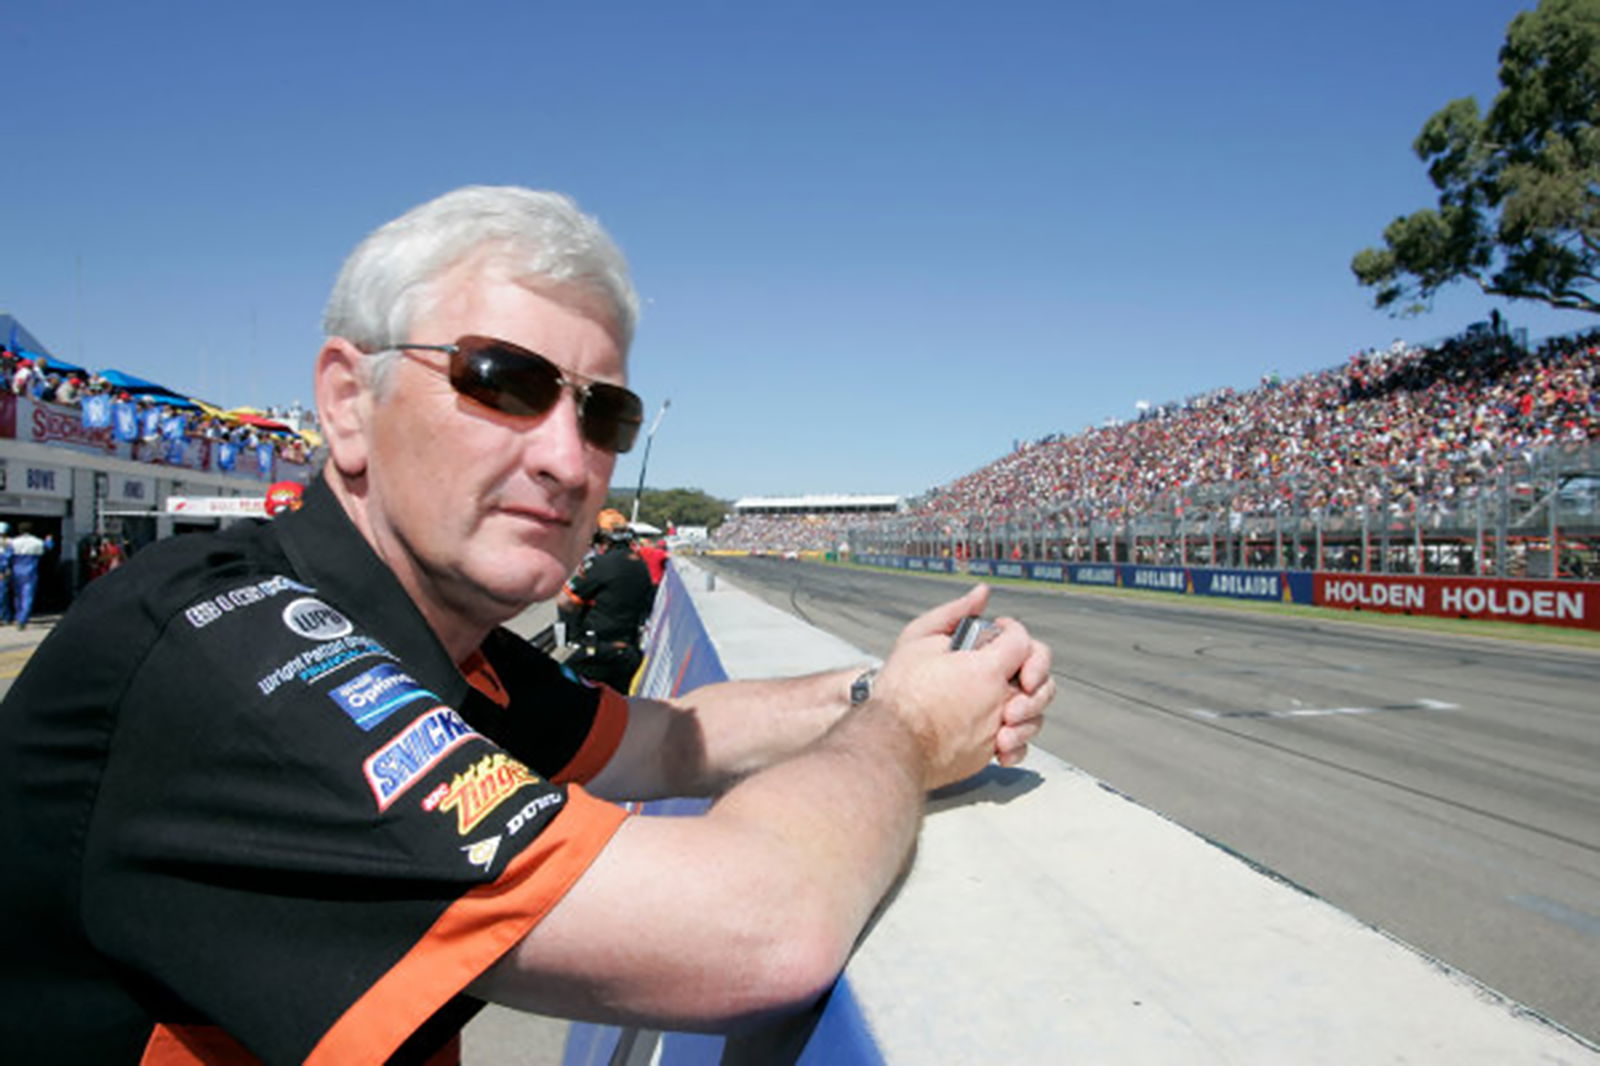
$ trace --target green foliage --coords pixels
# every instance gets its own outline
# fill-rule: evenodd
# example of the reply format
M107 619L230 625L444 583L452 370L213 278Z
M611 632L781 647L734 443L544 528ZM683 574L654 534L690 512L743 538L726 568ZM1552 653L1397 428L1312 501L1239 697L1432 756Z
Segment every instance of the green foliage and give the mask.
M1441 287L1461 280L1475 283L1488 295L1541 301L1557 307L1600 312L1596 286L1600 283L1600 102L1600 0L1543 0L1537 9L1515 17L1500 53L1500 91L1485 117L1472 97L1452 101L1426 121L1413 146L1438 193L1438 205L1396 219L1383 231L1384 248L1366 248L1354 257L1350 266L1361 285L1375 289L1375 306L1406 313L1424 310Z
M701 525L714 530L731 510L731 503L711 496L699 489L691 488L656 489L646 488L640 500L638 520L665 530L668 526ZM606 506L615 508L625 515L632 515L634 493L632 489L612 489L608 496Z

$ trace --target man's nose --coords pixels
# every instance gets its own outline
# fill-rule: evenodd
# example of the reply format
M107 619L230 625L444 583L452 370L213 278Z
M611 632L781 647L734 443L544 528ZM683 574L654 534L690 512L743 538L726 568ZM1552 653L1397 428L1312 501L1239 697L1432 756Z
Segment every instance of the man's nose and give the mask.
M573 487L583 484L587 480L590 450L582 435L578 400L571 389L564 388L555 406L524 435L524 462L531 474L547 476L562 486Z

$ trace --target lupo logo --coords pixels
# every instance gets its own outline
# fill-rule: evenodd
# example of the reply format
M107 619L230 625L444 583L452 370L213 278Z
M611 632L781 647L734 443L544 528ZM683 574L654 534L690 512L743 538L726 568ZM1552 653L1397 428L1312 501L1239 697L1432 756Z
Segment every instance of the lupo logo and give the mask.
M293 601L285 607L282 617L287 627L296 634L310 640L331 640L350 634L353 630L353 624L337 610L315 598L303 597Z

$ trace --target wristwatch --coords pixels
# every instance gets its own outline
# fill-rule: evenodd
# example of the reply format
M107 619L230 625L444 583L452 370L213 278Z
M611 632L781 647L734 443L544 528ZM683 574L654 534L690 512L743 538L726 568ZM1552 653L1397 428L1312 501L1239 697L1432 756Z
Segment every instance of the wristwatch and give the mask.
M859 675L851 684L849 691L849 698L851 706L857 706L867 701L871 696L873 682L878 672L877 668L869 668Z

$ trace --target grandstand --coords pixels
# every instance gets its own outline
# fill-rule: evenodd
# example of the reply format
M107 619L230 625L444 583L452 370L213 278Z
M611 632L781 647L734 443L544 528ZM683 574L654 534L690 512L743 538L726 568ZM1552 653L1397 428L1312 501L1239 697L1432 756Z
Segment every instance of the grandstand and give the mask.
M59 359L14 316L0 313L0 519L16 529L25 523L57 546L42 570L40 602L48 611L62 607L91 572L86 563L93 544L112 537L127 551L175 533L216 526L248 510L229 506L178 509L168 503L252 504L263 499L270 484L282 480L308 482L320 458L311 411L243 408L224 410L119 369L92 370Z
M839 550L906 555L1540 577L1600 577L1600 331L1547 340L1536 348L1498 324L1480 324L1434 347L1396 345L1357 353L1343 364L1284 382L1271 377L1252 390L1219 389L1147 410L1136 421L1046 436L893 510L824 510L790 498L737 512L720 543L751 551Z
M852 525L861 521L898 515L905 510L905 498L892 495L853 495L835 494L773 497L744 497L734 503L732 512L713 534L709 548L713 551L796 556L803 554L828 554L847 548L846 535Z

